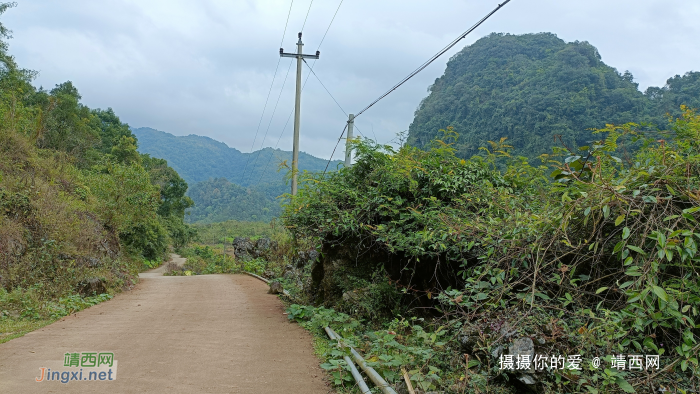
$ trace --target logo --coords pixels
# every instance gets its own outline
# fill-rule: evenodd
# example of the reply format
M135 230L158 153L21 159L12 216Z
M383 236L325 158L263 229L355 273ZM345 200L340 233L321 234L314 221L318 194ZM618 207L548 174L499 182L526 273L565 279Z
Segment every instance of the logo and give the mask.
M111 381L116 379L117 373L117 362L113 352L99 352L92 351L88 352L75 352L65 353L63 362L51 362L46 366L39 368L40 372L39 376L35 378L36 382L58 382L66 384L73 381L79 382L84 381Z

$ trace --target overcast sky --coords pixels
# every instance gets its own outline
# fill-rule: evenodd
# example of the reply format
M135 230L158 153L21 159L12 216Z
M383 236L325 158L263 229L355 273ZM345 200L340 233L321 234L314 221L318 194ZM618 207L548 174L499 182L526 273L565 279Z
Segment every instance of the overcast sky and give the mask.
M250 152L279 58L278 52L291 0L17 0L18 6L2 15L2 22L14 32L9 49L20 65L40 72L35 84L50 88L69 79L75 83L83 97L83 103L94 108L112 107L122 120L134 127L150 127L178 135L196 134L209 136L245 152ZM447 59L461 48L492 32L523 33L552 32L567 41L587 41L597 47L604 61L622 72L630 69L642 90L649 86L662 86L670 76L700 69L700 1L669 0L513 0L446 55L356 120L362 134L386 144L399 132L408 128L418 103L427 95L427 87L443 74ZM321 59L316 62L315 72L347 113L358 112L504 0L344 0L321 48ZM301 150L328 159L347 118L312 75L302 95ZM282 85L293 58L281 61L254 149L275 145L291 151L292 123L282 130L294 106L294 64L283 90ZM305 54L315 52L341 0L314 0L294 0L282 47L291 53L308 11L303 40ZM277 97L281 97L274 118L270 119Z

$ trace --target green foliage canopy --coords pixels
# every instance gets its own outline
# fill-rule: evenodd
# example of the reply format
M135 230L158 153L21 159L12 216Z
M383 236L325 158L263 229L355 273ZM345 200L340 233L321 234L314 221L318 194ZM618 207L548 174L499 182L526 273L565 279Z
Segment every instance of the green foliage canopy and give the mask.
M452 126L461 136L455 147L459 157L468 158L478 153L478 149L490 140L494 142L505 136L518 153L531 159L549 151L556 139L571 147L587 145L591 142L590 129L604 128L607 123L620 124L633 121L664 128L666 124L665 115L680 116L679 107L684 104L694 108L700 107L700 73L691 73L669 79L666 86L661 88L650 87L643 95L630 72L621 73L604 63L595 47L586 42L566 42L549 33L519 35L492 34L465 48L449 60L445 72L429 89L429 94L419 105L409 129L408 144L419 147L427 147L440 130Z

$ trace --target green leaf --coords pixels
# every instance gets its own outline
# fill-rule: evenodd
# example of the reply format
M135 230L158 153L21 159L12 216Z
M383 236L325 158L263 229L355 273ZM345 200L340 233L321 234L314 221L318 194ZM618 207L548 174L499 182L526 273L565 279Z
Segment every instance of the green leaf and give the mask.
M604 205L602 209L604 217L605 218L607 219L610 213L610 209L608 205Z
M653 290L656 295L661 299L666 302L668 302L668 295L664 289L658 286L653 286Z
M641 254L645 256L648 254L645 252L640 248L636 246L632 245L628 245L627 248Z
M658 348L651 337L648 337L644 339L643 344L647 349L650 349L654 351L658 351Z
M628 238L630 234L630 229L628 227L624 227L623 230L622 235L622 239L624 240Z
M542 293L536 293L535 295L545 300L550 300L551 298L546 295Z
M624 282L621 286L620 284L620 289L624 289L624 288L628 287L634 283L634 281L626 281L628 282Z
M618 216L615 221L615 226L617 226L621 224L624 220L626 215L624 214L622 214Z
M635 266L630 268L625 272L626 275L631 276L637 277L642 275L641 271L640 273L639 271L639 267Z
M683 213L691 214L696 212L699 211L700 211L700 207L693 207L691 208L690 208L683 210Z
M620 377L617 377L616 382L617 385L624 391L628 393L636 393L636 392L630 383Z
M603 287L599 288L596 292L596 294L599 294L604 291L608 289L608 287Z
M468 362L467 368L472 368L472 367L480 365L480 362L478 360L474 359L473 359Z
M613 250L613 253L617 253L618 252L622 249L624 245L624 241L619 241L615 246Z
M696 222L696 220L692 215L687 213L683 213L682 216L686 219L690 221Z

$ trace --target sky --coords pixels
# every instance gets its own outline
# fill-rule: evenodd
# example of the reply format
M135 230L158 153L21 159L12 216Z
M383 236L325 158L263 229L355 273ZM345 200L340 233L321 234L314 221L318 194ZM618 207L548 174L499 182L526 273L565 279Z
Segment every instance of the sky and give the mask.
M40 72L34 84L48 89L69 79L77 86L84 104L92 108L113 108L122 121L134 127L149 127L178 135L203 134L245 152L269 146L291 151L296 60L278 57L280 45L288 53L296 50L297 33L303 30L304 53L311 54L320 49L320 60L311 61L318 79L304 65L302 101L300 150L329 159L349 114L358 112L505 0L209 0L187 1L175 0L16 0L18 5L1 16L3 24L14 32L9 49L20 66ZM389 96L356 119L358 133L382 143L395 143L397 133L407 130L420 101L427 95L427 88L443 73L448 59L464 47L493 32L517 34L553 32L566 41L587 41L597 47L604 61L621 72L631 71L642 90L650 86L663 86L669 77L700 69L700 1L660 0L513 0L458 45ZM342 158L342 141L333 158Z

